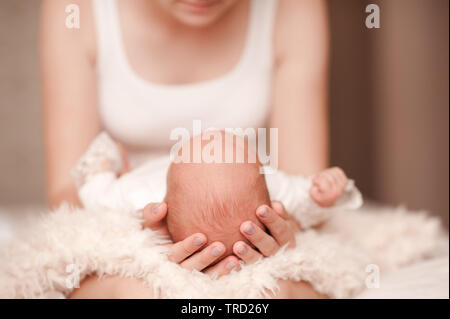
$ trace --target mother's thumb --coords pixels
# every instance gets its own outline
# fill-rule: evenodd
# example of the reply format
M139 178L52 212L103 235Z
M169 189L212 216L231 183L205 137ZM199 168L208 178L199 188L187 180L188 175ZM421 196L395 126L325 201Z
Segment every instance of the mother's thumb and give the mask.
M152 229L159 226L165 217L167 213L167 204L163 202L161 203L151 203L146 205L143 210L143 217L144 221L143 224L143 228L148 227Z

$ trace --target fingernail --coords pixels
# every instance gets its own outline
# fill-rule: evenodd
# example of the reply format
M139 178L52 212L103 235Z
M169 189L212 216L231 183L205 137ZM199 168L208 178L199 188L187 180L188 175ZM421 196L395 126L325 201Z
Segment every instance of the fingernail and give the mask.
M244 228L244 232L249 235L253 235L255 232L255 227L250 223Z
M226 268L229 270L233 269L236 265L235 262L231 261L226 264Z
M195 244L193 245L199 246L203 244L204 243L204 239L199 237L196 237L193 242Z
M211 252L211 255L215 257L216 257L222 254L223 250L221 247L214 247Z
M247 250L245 246L243 245L238 245L237 250L238 254L243 255L247 252Z
M264 206L263 208L258 211L259 216L264 217L264 218L269 216L270 212L267 206Z
M154 206L153 210L153 214L157 214L158 213L158 209L160 206L160 204L158 204Z

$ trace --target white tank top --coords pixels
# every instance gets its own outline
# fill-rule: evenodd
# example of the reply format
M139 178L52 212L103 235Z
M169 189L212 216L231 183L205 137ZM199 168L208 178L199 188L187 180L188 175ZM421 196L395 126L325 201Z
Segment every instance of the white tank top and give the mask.
M233 128L265 127L271 101L273 64L273 31L276 7L276 0L251 0L246 42L238 63L223 76L207 81L178 85L168 85L153 83L145 80L135 73L128 60L123 43L117 4L115 0L94 0L94 14L97 33L97 74L99 114L105 130L114 138L125 145L129 149L133 164L137 163L162 151L166 152L176 142L170 139L170 133L173 129L181 127L192 131L193 120L201 120L202 129L213 127L218 129Z

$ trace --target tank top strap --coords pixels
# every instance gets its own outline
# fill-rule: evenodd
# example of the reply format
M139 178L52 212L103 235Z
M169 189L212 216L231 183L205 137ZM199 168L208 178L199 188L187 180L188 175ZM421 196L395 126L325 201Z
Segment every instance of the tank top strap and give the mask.
M93 0L93 10L96 29L97 47L97 67L105 71L113 65L116 65L118 61L125 59L123 55L123 50L121 40L122 32L121 32L116 0Z
M271 66L273 62L273 45L274 43L273 38L278 0L252 0L251 9L249 37L247 45L248 49L248 55L249 61L257 62L258 66L261 66L260 62L265 66Z

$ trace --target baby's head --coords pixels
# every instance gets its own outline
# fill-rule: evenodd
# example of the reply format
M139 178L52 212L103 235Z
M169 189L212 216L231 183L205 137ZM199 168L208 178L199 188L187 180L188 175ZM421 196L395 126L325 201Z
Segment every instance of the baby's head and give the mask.
M244 140L220 131L218 135L222 140L222 157L224 161L227 148L224 141L225 136L232 137L234 141L227 147L232 149L234 155L232 163L203 163L172 163L169 169L167 177L167 192L165 200L168 206L167 225L174 242L178 242L195 233L203 233L207 236L208 242L220 241L226 246L226 252L221 256L225 257L232 254L232 248L234 243L240 240L248 242L239 230L241 223L249 219L264 230L264 226L257 220L255 213L257 207L264 204L269 205L270 201L264 175L260 173L260 162L249 163L248 150L248 145ZM202 151L206 151L208 141L201 141L201 135L190 140L187 146L193 151L196 138ZM236 154L239 150L244 152L244 163L236 163Z

